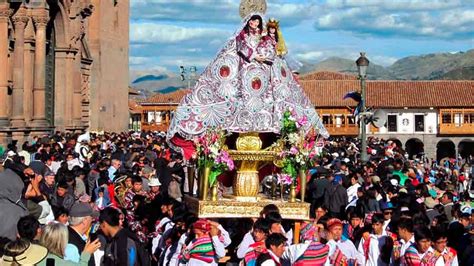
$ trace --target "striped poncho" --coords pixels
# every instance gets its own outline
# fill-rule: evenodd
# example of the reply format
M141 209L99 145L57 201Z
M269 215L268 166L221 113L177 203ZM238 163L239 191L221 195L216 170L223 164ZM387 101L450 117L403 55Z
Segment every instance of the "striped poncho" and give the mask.
M188 262L190 259L194 259L202 261L208 263L212 263L215 259L216 255L213 246L212 240L209 236L205 236L196 239L192 241L188 247L184 249L180 257L180 261L184 263Z
M311 243L301 256L295 261L293 265L296 266L313 265L317 266L318 265L324 265L326 262L328 258L329 250L329 246L321 243L319 242L311 242Z
M245 266L254 266L256 265L256 261L259 255L263 253L268 253L268 252L263 241L259 242L256 242L252 244L249 246L249 250L245 255L243 261ZM256 250L260 250L260 252L258 251Z
M418 250L416 248L415 244L412 244L411 246L407 248L403 257L402 258L402 263L403 265L412 266L424 266L435 265L430 262L435 254L430 250L423 254L419 254Z

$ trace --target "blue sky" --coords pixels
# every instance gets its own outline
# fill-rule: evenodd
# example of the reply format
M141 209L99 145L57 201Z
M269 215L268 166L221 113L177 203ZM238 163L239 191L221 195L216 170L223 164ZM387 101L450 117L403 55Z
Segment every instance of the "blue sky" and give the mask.
M335 56L356 60L360 51L365 51L371 62L387 66L399 59L407 56L431 53L464 51L474 48L474 0L286 0L268 0L267 18L273 17L280 20L282 31L292 56L300 60L314 63ZM130 29L130 67L132 79L136 75L165 73L177 74L179 65L196 66L201 71L212 59L220 48L239 26L241 22L239 15L239 0L131 0Z

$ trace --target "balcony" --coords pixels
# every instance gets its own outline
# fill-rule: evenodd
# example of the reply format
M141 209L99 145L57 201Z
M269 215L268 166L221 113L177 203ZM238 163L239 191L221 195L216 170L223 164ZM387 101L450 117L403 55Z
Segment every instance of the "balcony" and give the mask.
M439 135L474 135L474 109L440 109L439 114Z
M141 130L146 131L162 131L166 132L168 131L169 123L162 123L156 124L158 123L142 123L141 126Z
M326 124L323 126L325 126L331 136L357 136L359 133L359 129L357 125L353 124L345 125Z

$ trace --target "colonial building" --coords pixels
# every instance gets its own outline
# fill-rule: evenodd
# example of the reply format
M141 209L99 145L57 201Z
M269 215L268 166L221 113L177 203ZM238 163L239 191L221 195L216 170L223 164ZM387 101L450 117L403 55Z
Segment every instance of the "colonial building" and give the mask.
M129 1L83 0L74 1L68 0L50 0L12 1L0 0L0 143L6 143L13 139L23 141L32 136L51 132L53 130L62 130L78 132L88 129L95 130L126 130L128 121L128 87Z
M393 140L406 150L411 157L423 154L431 158L436 158L440 159L446 157L456 158L459 156L466 157L474 154L474 81L459 81L447 80L425 81L388 81L368 80L367 85L367 106L375 110L382 109L386 115L381 118L387 122L382 128L376 128L371 125L367 126L368 136L373 135L385 139ZM315 73L301 77L301 83L310 98L315 105L325 125L332 136L357 136L359 132L359 127L352 115L351 108L354 108L356 103L352 100L342 98L349 92L360 89L360 82L354 76L342 75L338 76L333 73L323 72Z
M387 122L382 128L376 128L371 125L367 126L367 134L386 139L391 139L408 152L409 156L417 156L424 154L430 158L459 157L474 156L474 81L375 81L368 80L367 85L367 106L375 110L382 109L387 116L382 118ZM300 82L307 94L314 104L331 136L350 136L355 137L359 135L359 127L351 111L357 103L352 100L342 98L350 91L360 90L360 82L355 76L331 72L314 72L300 77ZM187 92L186 89L169 94L158 94L141 102L135 102L130 107L135 114L135 128L146 130L158 130L166 131L170 117L181 99Z

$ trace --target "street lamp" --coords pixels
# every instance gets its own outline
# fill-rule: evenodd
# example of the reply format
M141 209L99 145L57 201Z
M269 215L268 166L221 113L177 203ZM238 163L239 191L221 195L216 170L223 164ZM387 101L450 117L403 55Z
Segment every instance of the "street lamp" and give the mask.
M366 127L366 77L367 69L369 65L369 60L365 56L365 52L361 52L359 57L356 62L357 68L358 68L359 78L361 83L362 95L362 103L360 112L361 116L360 122L361 130L361 141L362 145L361 150L361 159L362 163L366 163L368 160L367 150Z
M192 66L188 68L184 67L185 66L180 66L180 78L183 82L187 81L187 89L190 89L191 87L191 83L196 80L197 67L196 66Z

